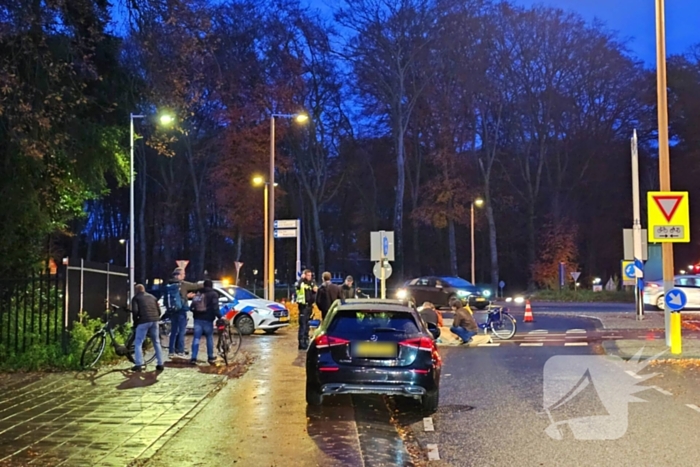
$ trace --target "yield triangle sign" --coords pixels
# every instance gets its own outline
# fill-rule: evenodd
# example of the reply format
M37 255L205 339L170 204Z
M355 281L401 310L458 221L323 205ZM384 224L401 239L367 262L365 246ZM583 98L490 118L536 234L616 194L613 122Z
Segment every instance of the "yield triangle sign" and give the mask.
M654 195L653 198L659 209L665 218L667 222L671 222L672 219L683 197L679 195Z

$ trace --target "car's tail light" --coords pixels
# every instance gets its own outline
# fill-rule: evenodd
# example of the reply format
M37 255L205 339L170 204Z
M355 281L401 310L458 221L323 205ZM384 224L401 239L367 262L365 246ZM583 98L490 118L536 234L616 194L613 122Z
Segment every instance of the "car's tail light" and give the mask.
M334 372L339 371L339 367L319 367L319 371L326 372Z
M412 372L418 374L428 374L429 372L429 370L425 369L413 369Z
M430 338L426 337L417 338L409 339L399 342L399 345L416 348L420 350L432 351L434 346L433 342Z
M348 340L340 338L329 336L324 334L315 339L316 347L319 349L348 344L349 342Z

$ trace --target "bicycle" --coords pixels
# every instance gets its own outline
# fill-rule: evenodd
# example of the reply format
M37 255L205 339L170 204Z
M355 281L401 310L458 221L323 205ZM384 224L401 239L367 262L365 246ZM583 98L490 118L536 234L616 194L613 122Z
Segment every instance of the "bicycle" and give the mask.
M517 328L516 320L513 316L509 314L508 309L503 307L496 307L488 310L488 317L486 322L478 324L479 328L484 330L485 335L489 329L494 335L500 339L505 340L512 338L515 335Z
M130 362L135 363L134 351L135 329L132 329L127 339L126 344L121 344L116 341L112 325L112 319L117 316L118 311L130 312L127 308L116 305L111 305L112 311L107 311L107 320L101 329L95 332L90 338L85 345L81 357L81 367L85 369L93 368L101 358L105 349L108 336L117 356L126 356ZM144 356L144 364L149 364L156 358L155 349L153 345L147 337L143 344Z
M219 354L224 360L225 363L228 367L229 361L233 361L242 344L242 337L236 326L231 326L230 322L223 318L221 318L216 321L216 327L218 334L217 346L216 347Z

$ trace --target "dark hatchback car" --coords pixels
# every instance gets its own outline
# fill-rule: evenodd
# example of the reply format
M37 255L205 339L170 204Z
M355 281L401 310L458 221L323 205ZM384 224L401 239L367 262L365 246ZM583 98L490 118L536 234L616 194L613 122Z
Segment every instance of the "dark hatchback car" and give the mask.
M402 288L397 291L397 298L411 300L418 306L422 305L425 301L431 302L438 307L448 307L450 299L454 297L461 299L463 303L478 309L484 309L489 305L490 301L485 297L480 289L471 283L459 277L430 276L416 278L406 282Z
M336 301L317 331L307 351L306 370L306 400L308 405L321 405L324 397L337 394L380 394L406 396L420 400L423 411L430 412L437 410L439 399L439 385L442 362L435 341L439 334L439 329L424 322L415 309L399 301L354 299L343 302Z

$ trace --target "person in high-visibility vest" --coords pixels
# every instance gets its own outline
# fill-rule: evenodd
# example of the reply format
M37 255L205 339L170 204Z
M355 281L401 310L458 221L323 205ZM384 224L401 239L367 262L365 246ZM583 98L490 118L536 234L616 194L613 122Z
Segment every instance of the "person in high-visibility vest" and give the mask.
M299 311L299 319L298 346L299 350L306 350L309 345L309 322L313 305L315 301L316 293L318 289L312 278L312 271L308 269L303 271L300 279L296 284L296 301Z

